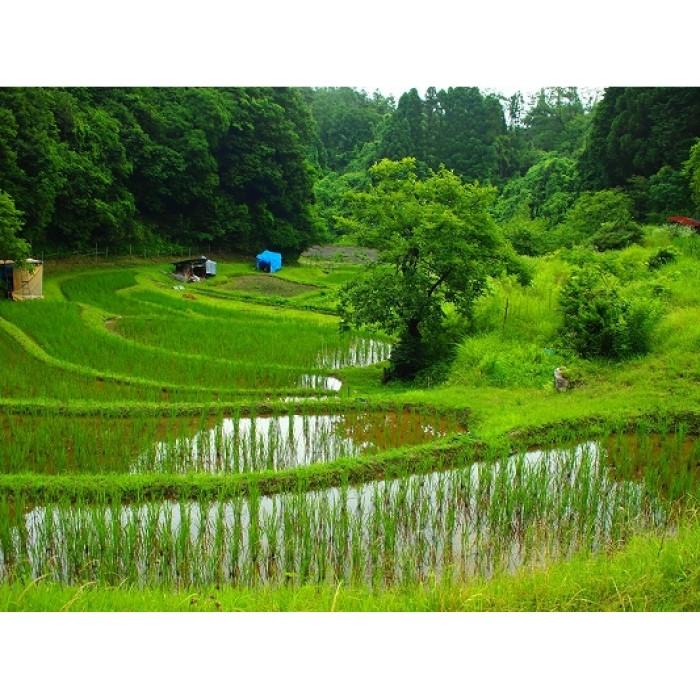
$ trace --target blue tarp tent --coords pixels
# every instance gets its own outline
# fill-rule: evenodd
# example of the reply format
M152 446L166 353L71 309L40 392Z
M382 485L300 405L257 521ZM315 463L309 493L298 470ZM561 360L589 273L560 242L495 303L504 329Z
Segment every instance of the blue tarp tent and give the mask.
M275 272L282 268L282 257L280 253L273 252L266 250L256 256L256 268L261 271L268 272Z

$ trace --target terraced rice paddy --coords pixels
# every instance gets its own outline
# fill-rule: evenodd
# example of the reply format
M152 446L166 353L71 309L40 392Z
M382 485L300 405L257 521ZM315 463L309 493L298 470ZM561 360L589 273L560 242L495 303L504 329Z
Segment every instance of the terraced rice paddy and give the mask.
M193 437L186 437L156 443L143 453L134 465L134 471L175 471L243 472L286 469L339 459L390 448L420 444L453 432L461 432L462 428L453 416L445 416L432 418L409 412L387 412L389 413L297 414L225 418L213 427L202 430Z
M440 579L459 583L565 559L578 552L605 552L618 548L637 532L672 532L685 505L698 495L697 422L677 420L597 429L595 437L583 428L547 432L547 449L535 449L537 437L481 441L472 433L466 411L433 406L418 393L414 402L401 402L400 392L366 395L358 387L379 384L381 366L391 354L391 338L339 331L338 318L330 312L275 305L251 282L245 284L261 298L244 299L223 279L177 291L161 267L147 267L68 273L49 281L47 299L29 304L0 303L0 360L13 371L0 373L0 580L12 582L41 578L73 585L88 581L174 588L219 585L247 587L350 583L383 589ZM275 285L303 284L304 272L292 267Z
M375 586L409 585L435 576L455 582L527 566L539 566L581 550L596 551L617 546L638 531L673 527L674 507L668 493L694 485L699 454L673 436L661 439L660 461L650 463L632 479L620 475L636 462L617 462L614 455L621 442L588 442L571 448L532 452L460 466L447 471L382 480L359 487L348 486L313 492L300 491L269 497L252 496L230 500L148 501L129 503L31 505L0 500L5 525L0 532L0 574L7 580L21 575L45 576L68 584L82 580L129 581L140 585L175 586L232 585L293 585L350 581Z
M0 429L5 439L5 447L0 453L0 473L141 473L158 472L177 473L200 472L234 473L291 468L404 446L418 445L449 434L463 432L465 426L453 415L424 414L414 411L320 413L305 407L302 412L290 405L288 410L257 415L255 406L240 408L227 415L212 416L207 412L197 417L179 418L89 416L85 417L0 415Z
M288 388L290 394L300 387L333 391L340 387L338 381L307 371L318 364L319 373L333 367L380 361L387 354L376 351L367 338L360 338L338 333L336 318L310 313L281 315L253 305L220 303L205 300L193 302L183 293L173 294L171 289L137 286L135 271L122 270L80 275L63 281L59 287L68 301L48 301L22 307L3 303L0 314L21 333L36 343L57 363L76 364L93 372L161 383L165 386L191 386L201 393L218 389L227 392L238 389L265 390Z

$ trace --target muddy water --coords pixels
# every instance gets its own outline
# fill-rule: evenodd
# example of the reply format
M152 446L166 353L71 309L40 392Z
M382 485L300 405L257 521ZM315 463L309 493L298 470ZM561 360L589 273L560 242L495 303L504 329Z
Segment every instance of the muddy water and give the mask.
M219 472L239 472L287 469L395 447L416 445L450 433L464 431L455 418L443 416L426 416L407 411L380 413L374 412L325 415L292 414L288 415L226 418L217 424L198 433L192 437L182 437L169 441L158 441L134 462L131 471L136 473L153 471L182 472L196 471Z
M2 562L20 559L23 552L35 576L48 575L63 581L102 577L101 562L108 560L107 575L138 582L188 584L234 583L240 585L281 584L329 581L359 581L379 585L424 581L436 576L462 580L549 562L580 550L593 551L621 543L638 530L668 526L667 506L640 482L613 480L606 451L599 443L586 443L571 449L527 453L501 462L469 464L449 471L412 476L355 487L223 502L161 502L121 507L116 521L110 506L35 508L24 517L23 532L13 537L17 551Z

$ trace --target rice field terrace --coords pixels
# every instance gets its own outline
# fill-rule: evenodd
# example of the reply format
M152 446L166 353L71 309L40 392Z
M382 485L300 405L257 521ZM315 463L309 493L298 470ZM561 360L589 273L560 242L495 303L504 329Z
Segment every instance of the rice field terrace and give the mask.
M358 583L375 586L414 585L436 576L451 583L492 576L524 566L545 564L580 551L607 551L643 531L674 530L680 498L697 490L699 447L682 432L668 435L619 435L562 449L536 451L455 466L446 471L417 475L407 474L362 485L264 496L253 493L233 499L139 500L126 504L107 499L99 503L63 502L36 504L5 496L0 501L0 575L6 580L25 577L45 577L68 584L94 579L111 584L124 580L139 585L190 587L220 585L288 585Z
M216 278L184 286L172 279L167 261L47 267L44 300L0 304L0 590L31 586L126 588L137 594L224 590L279 600L295 589L311 609L325 604L326 592L348 587L359 597L413 591L417 601L430 586L450 591L533 576L576 561L620 556L639 538L671 538L694 527L700 475L699 414L692 357L694 338L659 341L658 352L613 374L606 364L590 365L584 385L565 395L552 392L550 364L562 361L556 350L534 350L547 326L561 260L541 262L530 289L513 289L498 281L474 309L475 333L461 344L451 375L437 385L380 382L396 339L364 331L341 331L336 307L338 287L363 268L356 266L289 265L274 276L252 272L249 261L221 261ZM697 315L699 299L684 286L677 291L684 304L665 319L667 336L675 324ZM661 360L675 352L675 371ZM525 360L514 371L514 352Z

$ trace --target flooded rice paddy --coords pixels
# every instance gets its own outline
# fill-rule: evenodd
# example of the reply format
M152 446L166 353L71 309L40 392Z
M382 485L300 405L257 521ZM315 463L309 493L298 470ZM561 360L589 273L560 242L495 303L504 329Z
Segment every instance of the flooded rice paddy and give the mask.
M328 391L339 392L342 386L342 381L336 377L325 375L319 375L305 374L300 377L299 384L301 388Z
M571 448L529 452L512 457L462 465L456 468L361 485L263 497L254 495L226 500L173 501L88 505L58 504L27 507L0 500L0 575L7 580L21 572L67 582L86 580L179 586L225 584L244 585L290 585L325 582L361 582L377 586L414 583L438 577L458 581L544 564L579 551L599 551L618 546L638 531L673 527L673 502L668 496L670 483L686 489L697 480L698 451L695 445L688 455L674 448L677 464L647 463L643 473L632 474L636 468L631 462L616 463L614 449L606 442L586 442Z
M414 410L324 412L317 406L289 404L287 409L257 415L254 407L216 416L158 418L154 417L80 417L9 415L0 417L0 433L5 439L0 454L0 473L41 473L52 474L120 472L125 473L167 472L184 474L190 472L235 473L265 470L281 470L404 446L417 445L451 433L464 431L465 427L456 415L425 412Z
M158 442L145 451L135 462L131 471L136 472L164 471L169 472L202 472L233 473L268 470L281 470L334 460L395 447L416 445L464 429L454 416L426 416L416 412L379 412L335 414L297 414L226 418L190 437Z
M391 343L370 338L357 338L346 347L324 348L317 357L316 364L319 368L328 369L338 369L346 367L364 367L379 363L389 359L392 347Z

